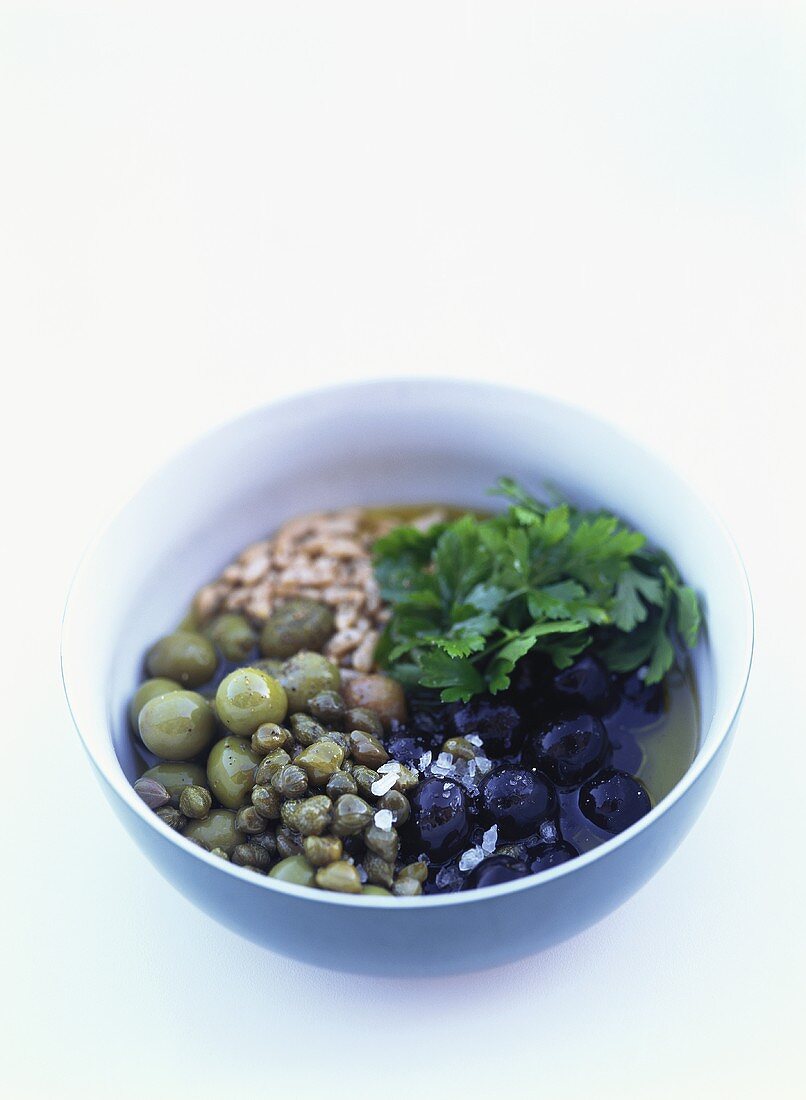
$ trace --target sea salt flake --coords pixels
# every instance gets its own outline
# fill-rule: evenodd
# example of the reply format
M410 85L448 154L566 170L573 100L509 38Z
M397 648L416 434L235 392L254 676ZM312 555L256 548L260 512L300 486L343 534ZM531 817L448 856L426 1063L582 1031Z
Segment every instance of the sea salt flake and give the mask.
M397 773L393 772L389 772L379 777L371 786L371 794L378 796L382 796L390 791L397 781Z
M391 810L387 809L383 809L376 812L374 816L374 823L377 828L383 831L391 831L393 824L393 814Z
M368 879L368 875L366 871L360 863L356 865L356 870L362 883L366 883Z
M418 764L418 770L423 772L431 765L432 759L432 755L431 751L426 751L420 758Z
M379 774L389 774L391 773L400 774L401 766L399 762L395 760L390 760L379 767L377 770Z
M477 734L469 734L465 736L465 740L475 747L482 747L483 743L481 737Z
M477 846L464 852L460 858L459 863L459 869L463 871L468 871L472 870L486 858L487 853L480 847Z
M493 767L493 762L485 757L481 756L476 758L476 767L479 774L483 776L489 773Z
M476 760L472 759L467 761L466 772L467 778L472 780L475 775L477 769Z
M491 855L495 850L498 840L498 829L496 825L492 825L483 835L481 845L484 852Z
M458 890L462 887L463 880L459 870L455 867L442 867L437 873L435 881L438 888L442 890Z
M545 821L540 825L539 832L541 839L545 842L554 842L557 838L557 829L554 823L550 821Z

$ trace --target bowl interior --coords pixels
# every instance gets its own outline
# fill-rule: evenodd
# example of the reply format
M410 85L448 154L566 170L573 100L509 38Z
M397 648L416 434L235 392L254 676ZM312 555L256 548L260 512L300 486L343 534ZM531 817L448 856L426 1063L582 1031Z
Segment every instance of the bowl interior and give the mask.
M749 597L741 563L719 522L677 476L636 444L579 411L530 394L481 385L417 380L354 386L319 392L258 410L214 432L177 456L126 506L86 556L77 574L66 613L63 643L64 674L73 713L88 750L109 781L139 811L144 809L127 783L137 776L137 760L126 722L126 703L141 674L143 653L155 638L177 625L195 591L250 542L266 536L282 520L300 512L355 503L447 501L468 506L490 506L486 490L501 473L535 487L550 481L581 504L606 506L632 522L673 555L686 579L704 596L708 637L695 654L702 714L701 754L710 755L728 728L741 697L749 663L752 630Z

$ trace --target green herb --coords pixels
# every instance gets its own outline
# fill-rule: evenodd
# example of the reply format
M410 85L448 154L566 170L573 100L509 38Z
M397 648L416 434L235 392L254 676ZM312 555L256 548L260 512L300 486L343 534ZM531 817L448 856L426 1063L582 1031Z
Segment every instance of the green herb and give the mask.
M666 554L647 545L646 538L609 513L582 511L566 502L542 503L509 478L501 478L494 490L511 502L505 513L481 520L471 515L421 531L400 525L374 545L375 569L383 597L392 607L392 616L377 648L376 659L406 685L440 689L442 701L467 700L481 691L505 691L516 663L530 651L544 651L558 668L568 667L586 648L597 654L613 672L627 672L645 666L647 683L660 682L672 666L680 645L694 647L702 621L698 601Z

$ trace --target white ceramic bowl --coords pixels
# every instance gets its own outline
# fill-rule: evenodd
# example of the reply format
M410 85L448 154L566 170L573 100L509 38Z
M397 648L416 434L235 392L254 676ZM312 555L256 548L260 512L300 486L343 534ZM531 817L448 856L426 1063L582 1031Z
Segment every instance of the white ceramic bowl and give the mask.
M533 394L483 384L399 379L320 391L261 408L215 431L179 454L129 502L85 556L74 581L65 614L62 652L65 689L76 726L111 805L131 836L162 873L194 903L231 928L268 948L316 965L376 974L449 973L505 963L571 936L610 912L642 885L674 850L698 816L720 772L743 699L752 653L752 603L743 567L726 530L684 482L644 449L587 414ZM490 504L484 491L502 473L532 485L553 482L583 505L598 504L616 511L669 551L704 600L708 636L695 653L702 705L702 740L694 764L668 797L630 829L591 853L534 877L466 893L412 899L352 897L294 887L223 863L167 828L135 795L136 763L126 719L127 701L139 677L144 650L155 638L173 628L196 590L245 546L294 513L355 503L446 501L469 506Z

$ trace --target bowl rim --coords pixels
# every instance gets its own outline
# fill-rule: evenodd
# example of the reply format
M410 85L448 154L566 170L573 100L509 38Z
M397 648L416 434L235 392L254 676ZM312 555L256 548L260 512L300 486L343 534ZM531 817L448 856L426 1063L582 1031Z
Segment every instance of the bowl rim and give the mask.
M318 904L410 911L469 904L527 890L536 890L607 857L635 839L671 809L703 775L733 728L745 697L754 654L755 624L753 600L747 571L735 541L718 512L669 462L617 425L573 403L525 387L447 376L421 376L413 374L301 388L279 399L268 401L217 423L178 447L110 512L80 556L67 592L60 627L59 656L62 685L71 720L93 767L112 792L139 817L181 851L256 888L275 891ZM252 418L260 418L270 409L279 411L310 400L325 401L346 391L379 393L414 383L426 389L491 395L495 393L542 403L545 407L586 420L648 457L702 506L721 536L727 559L731 559L742 598L744 645L741 659L742 669L719 730L713 731L713 721L707 731L711 736L676 785L651 811L623 832L570 861L520 879L467 891L411 897L345 894L295 885L254 873L215 856L169 827L138 798L115 753L116 773L112 775L97 758L78 721L65 665L65 653L77 585L110 528L133 502L159 479L165 469L183 460L189 452Z

